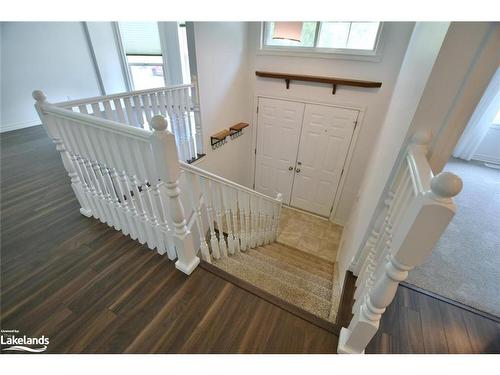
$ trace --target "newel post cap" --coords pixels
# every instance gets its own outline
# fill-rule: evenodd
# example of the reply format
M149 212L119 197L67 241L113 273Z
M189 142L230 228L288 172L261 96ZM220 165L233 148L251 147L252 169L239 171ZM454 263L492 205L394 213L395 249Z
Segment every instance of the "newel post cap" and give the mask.
M43 92L44 91L38 90L34 90L32 93L32 97L38 102L39 102L43 103L47 101L47 97L46 96Z
M164 131L167 129L168 125L167 121L164 117L160 115L155 115L151 120L151 125L155 131Z
M450 172L442 172L432 178L431 183L431 189L434 194L440 197L446 198L450 198L456 196L462 189L463 183L460 177Z

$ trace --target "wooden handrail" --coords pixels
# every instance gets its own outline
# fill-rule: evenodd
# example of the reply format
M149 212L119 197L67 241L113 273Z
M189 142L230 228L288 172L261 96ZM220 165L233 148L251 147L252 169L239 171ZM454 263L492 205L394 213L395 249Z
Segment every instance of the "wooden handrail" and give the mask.
M286 83L286 88L289 89L289 85L291 80L299 81L316 82L323 83L332 84L333 86L332 94L335 94L337 85L350 86L370 88L377 88L382 86L382 82L359 80L348 79L332 77L328 77L307 75L303 75L283 73L271 72L255 71L256 76L268 78L284 79Z

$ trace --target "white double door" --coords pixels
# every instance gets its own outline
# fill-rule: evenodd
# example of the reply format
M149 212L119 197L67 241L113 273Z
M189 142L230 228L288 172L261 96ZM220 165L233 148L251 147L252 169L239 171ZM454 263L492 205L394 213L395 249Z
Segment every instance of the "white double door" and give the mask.
M325 217L330 215L350 145L359 112L351 109L266 98L259 98L255 178L255 190L274 197L278 192L282 194L284 203Z

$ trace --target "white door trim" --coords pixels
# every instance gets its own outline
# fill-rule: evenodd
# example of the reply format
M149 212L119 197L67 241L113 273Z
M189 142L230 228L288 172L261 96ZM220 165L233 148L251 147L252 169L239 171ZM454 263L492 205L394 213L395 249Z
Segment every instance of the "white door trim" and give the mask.
M253 122L255 125L253 130L252 147L252 159L253 170L252 179L251 183L254 188L255 186L256 160L255 150L257 146L258 118L257 107L258 109L259 98L263 98L281 100L296 102L307 104L312 104L354 110L359 111L357 123L352 136L344 166L344 171L339 182L335 196L329 219L330 221L341 225L346 223L336 220L335 216L343 191L347 175L349 174L354 151L356 147L359 134L363 124L366 107L352 104L344 103L335 104L318 101L313 101L268 95L254 95L253 118Z

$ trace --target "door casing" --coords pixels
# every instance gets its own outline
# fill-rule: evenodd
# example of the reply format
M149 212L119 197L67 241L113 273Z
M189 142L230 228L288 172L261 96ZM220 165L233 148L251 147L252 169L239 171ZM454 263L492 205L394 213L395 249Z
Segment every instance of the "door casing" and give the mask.
M255 126L253 130L252 149L253 166L252 181L252 186L255 186L256 158L256 154L257 140L259 128L258 119L258 107L260 98L282 100L307 104L320 105L324 106L355 110L359 112L356 126L353 133L344 165L344 171L338 185L330 215L329 220L340 225L345 225L345 222L337 220L335 216L342 194L346 178L349 173L351 163L361 128L363 124L364 116L366 111L366 107L348 103L330 103L318 101L311 101L306 99L282 97L269 95L255 95L254 100L253 122Z

